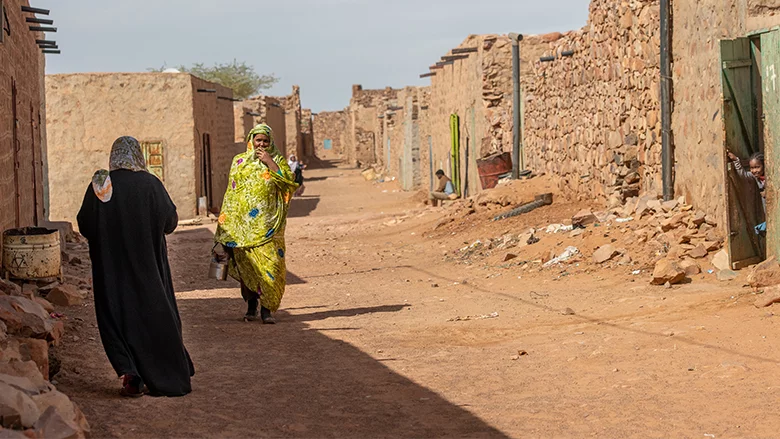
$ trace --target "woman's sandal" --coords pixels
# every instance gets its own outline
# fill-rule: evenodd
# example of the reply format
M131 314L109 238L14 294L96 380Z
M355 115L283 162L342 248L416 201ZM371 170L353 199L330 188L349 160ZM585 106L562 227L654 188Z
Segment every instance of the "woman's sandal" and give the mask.
M148 388L144 385L142 389L140 389L136 386L131 383L132 379L136 378L126 374L123 378L123 383L122 387L119 392L121 396L131 398L139 398L143 396L149 392Z

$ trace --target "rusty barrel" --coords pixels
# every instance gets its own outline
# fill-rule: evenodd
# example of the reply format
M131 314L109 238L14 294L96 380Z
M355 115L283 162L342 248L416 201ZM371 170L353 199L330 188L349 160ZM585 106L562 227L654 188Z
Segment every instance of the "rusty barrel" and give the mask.
M4 232L2 237L3 243L2 263L6 276L14 279L27 280L39 280L55 278L61 276L61 258L60 235L58 230L34 227L11 229Z
M482 159L477 159L477 168L482 188L487 189L493 188L497 186L500 176L512 171L512 160L510 152L504 152L495 154Z

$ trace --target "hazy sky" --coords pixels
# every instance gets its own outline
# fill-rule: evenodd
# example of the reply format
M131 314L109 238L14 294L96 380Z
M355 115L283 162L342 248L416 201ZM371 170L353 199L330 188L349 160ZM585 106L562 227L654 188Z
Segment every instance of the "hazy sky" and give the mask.
M271 95L287 95L294 83L301 86L303 105L317 111L341 109L348 104L352 84L362 84L365 89L429 84L429 80L419 78L419 74L471 34L519 32L529 34L578 29L587 22L588 0L385 0L280 0L275 2L243 0L34 0L32 6L50 8L58 32L46 36L58 41L63 54L48 56L47 73L143 71L150 67L189 65L196 62L210 64L238 59L254 66L259 74L274 73L282 80L267 93Z

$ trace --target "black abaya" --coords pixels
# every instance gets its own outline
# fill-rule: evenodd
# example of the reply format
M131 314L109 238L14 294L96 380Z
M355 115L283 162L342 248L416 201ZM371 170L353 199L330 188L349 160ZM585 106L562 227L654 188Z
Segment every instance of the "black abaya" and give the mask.
M150 173L117 170L110 173L113 190L112 198L104 204L95 194L91 186L87 189L78 219L79 229L89 242L92 265L96 315L103 346L111 364L119 376L128 374L141 377L153 395L170 396L183 396L191 391L190 379L195 370L183 343L181 322L175 299L167 253L165 235L174 232L178 219L175 206L161 182Z

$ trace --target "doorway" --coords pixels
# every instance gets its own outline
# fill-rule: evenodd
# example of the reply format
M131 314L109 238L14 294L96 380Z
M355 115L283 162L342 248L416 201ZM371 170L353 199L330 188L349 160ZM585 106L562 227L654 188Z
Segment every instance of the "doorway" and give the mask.
M201 184L200 197L205 197L209 212L213 208L212 185L212 172L210 134L205 132L202 136L201 170Z
M770 244L776 237L771 224L773 199L777 198L771 195L772 168L771 161L765 161L767 190L760 191L756 180L749 172L751 158L759 154L772 155L772 114L780 110L780 102L775 91L776 81L774 58L780 53L776 48L778 44L776 31L754 36L721 41L721 75L723 94L724 158L726 162L724 177L727 213L727 244L731 267L736 270L758 263L769 255L777 255L778 246ZM766 232L760 231L760 226L767 218Z

